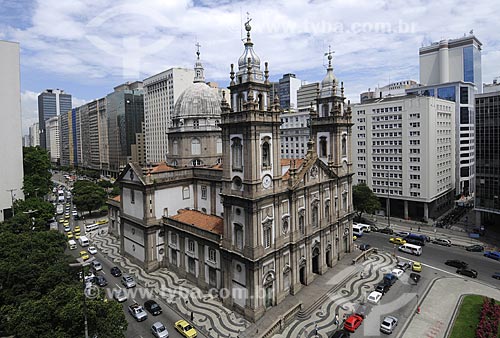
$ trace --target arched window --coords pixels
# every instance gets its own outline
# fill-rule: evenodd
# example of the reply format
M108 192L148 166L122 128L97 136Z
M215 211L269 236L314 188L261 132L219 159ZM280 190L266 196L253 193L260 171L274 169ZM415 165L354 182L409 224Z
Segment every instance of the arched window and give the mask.
M323 115L321 116L326 117L329 115L329 107L327 103L324 103L322 107L323 107Z
M183 191L182 189L183 195L183 199L189 199L190 197L190 188L188 187L183 187Z
M259 110L264 110L264 102L262 94L259 94L258 97Z
M305 228L304 217L303 215L299 215L299 231L301 234L305 234Z
M178 155L178 142L179 141L175 140L173 142L173 148L172 146L173 150L172 148L173 155Z
M322 157L327 157L327 141L325 136L321 136L320 139L319 144L320 152L319 156Z
M312 210L312 225L313 227L317 227L319 225L318 208L318 207L317 203L313 205Z
M325 217L327 221L328 223L330 219L330 201L327 201L325 204Z
M239 224L234 223L234 243L237 249L242 250L243 248L243 241L244 243L243 236L243 227Z
M242 111L243 109L243 98L241 94L238 94L237 101L237 110L235 111Z
M342 156L345 157L347 156L347 137L344 135L342 138Z
M262 144L262 166L265 167L270 167L271 165L271 160L270 149L269 138L266 138Z
M242 169L242 143L240 138L236 137L232 139L232 143L231 147L232 151L232 169L236 171L241 171Z
M199 139L195 138L191 140L191 154L194 155L200 155L201 153L201 144Z
M216 141L216 148L217 154L221 154L222 152L222 139L220 138L219 137Z

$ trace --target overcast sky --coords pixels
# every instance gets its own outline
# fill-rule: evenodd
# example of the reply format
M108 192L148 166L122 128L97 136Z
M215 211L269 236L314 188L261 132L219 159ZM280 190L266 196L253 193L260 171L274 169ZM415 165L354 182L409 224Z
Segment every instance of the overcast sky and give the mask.
M21 42L21 75L23 122L23 132L27 133L28 126L37 120L37 95L46 88L60 88L73 95L74 106L106 95L117 85L127 81L140 80L172 67L194 67L196 40L201 44L201 56L205 69L206 81L217 81L220 86L228 86L230 63L236 63L244 48L241 39L242 24L250 12L254 49L263 62L268 61L272 80L277 80L285 73L295 73L302 81L321 81L325 73L326 59L324 55L330 44L334 52L334 71L338 79L344 82L346 94L354 103L358 101L359 93L368 89L405 79L419 80L418 48L440 39L461 37L473 30L475 36L483 43L482 58L483 81L491 83L493 78L500 75L500 34L498 20L500 16L500 1L494 0L473 2L453 0L428 1L420 0L394 1L387 0L329 1L281 0L277 1L183 0L112 1L108 0L83 1L79 0L0 0L0 39Z

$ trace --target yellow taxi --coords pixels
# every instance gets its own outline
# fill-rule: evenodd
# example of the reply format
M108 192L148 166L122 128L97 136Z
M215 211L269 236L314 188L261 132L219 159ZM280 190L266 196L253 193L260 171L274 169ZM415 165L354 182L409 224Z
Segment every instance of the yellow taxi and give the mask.
M421 272L422 270L422 266L420 262L413 262L412 266L412 270L416 272Z
M83 250L81 251L80 252L80 257L84 260L88 260L90 256L89 255L87 252L88 251Z
M67 235L67 239L69 240L74 238L73 233L72 232L68 232Z
M103 220L96 221L95 224L100 225L102 225L108 223L108 220L106 219L101 219Z
M76 225L78 226L74 226L74 231L76 232L80 232L81 231L80 226Z
M70 215L69 214L65 214L64 218L67 220L70 219Z
M79 239L81 235L80 236L80 232L75 232L74 235L75 240L78 240Z
M69 226L69 221L65 220L63 223L64 226Z
M187 338L193 338L197 337L197 332L187 321L183 320L178 320L180 321L175 322L175 327L178 332L183 336Z
M403 239L398 237L391 237L389 241L392 243L399 245L403 245L406 244L406 240Z

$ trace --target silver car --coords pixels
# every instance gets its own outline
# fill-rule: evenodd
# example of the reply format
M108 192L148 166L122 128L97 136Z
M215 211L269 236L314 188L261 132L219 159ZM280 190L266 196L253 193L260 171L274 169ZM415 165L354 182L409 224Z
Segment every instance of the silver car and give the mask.
M382 322L380 327L380 331L384 333L391 334L397 325L398 321L398 320L396 317L392 316L386 316Z
M165 326L160 322L155 322L151 327L151 331L154 336L158 338L165 338L169 337L169 334Z
M133 278L129 275L123 275L121 281L123 285L127 288L132 288L136 286L136 284Z
M125 302L127 300L127 296L124 290L122 289L118 289L120 290L114 290L113 294L113 298L117 301L121 303L121 302Z

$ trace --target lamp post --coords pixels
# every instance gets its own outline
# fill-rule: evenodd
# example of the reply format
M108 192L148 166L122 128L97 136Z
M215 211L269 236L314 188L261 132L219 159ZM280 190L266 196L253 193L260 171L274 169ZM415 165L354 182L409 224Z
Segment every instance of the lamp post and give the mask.
M84 303L84 322L85 338L89 338L88 329L87 315L86 296L87 298L85 291L85 267L90 265L90 263L96 258L92 256L89 260L85 261L82 260L84 259L78 258L78 263L70 263L69 266L72 267L76 267L81 268L82 272L83 297Z

